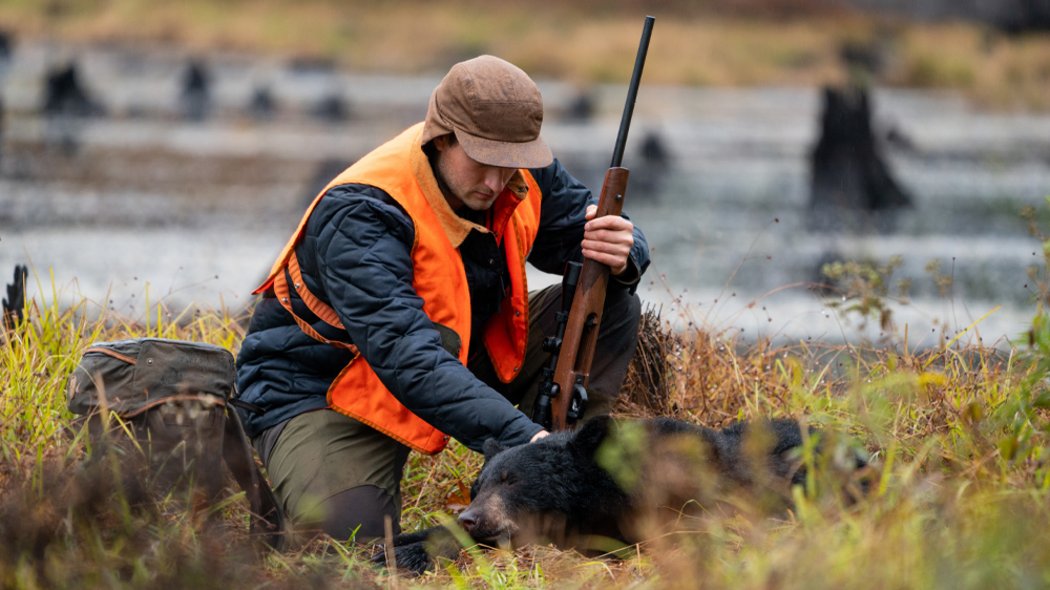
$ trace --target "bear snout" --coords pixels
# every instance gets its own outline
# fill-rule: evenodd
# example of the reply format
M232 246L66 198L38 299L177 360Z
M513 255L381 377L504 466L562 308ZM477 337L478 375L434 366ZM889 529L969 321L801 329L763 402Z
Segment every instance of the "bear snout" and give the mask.
M458 520L459 523L467 533L473 535L477 525L479 516L474 508L469 508L459 515Z
M474 539L478 541L493 541L500 542L509 540L517 530L517 525L508 513L502 496L486 493L476 498L466 510L458 516L458 524Z

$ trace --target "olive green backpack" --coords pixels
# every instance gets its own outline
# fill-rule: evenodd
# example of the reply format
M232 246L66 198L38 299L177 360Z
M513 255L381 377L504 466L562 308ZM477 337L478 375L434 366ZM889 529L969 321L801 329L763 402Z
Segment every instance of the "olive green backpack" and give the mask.
M92 456L100 456L103 450L123 453L122 461L145 478L151 490L162 494L188 486L206 501L219 500L227 482L226 468L245 492L251 509L251 532L272 547L281 548L284 538L284 519L272 491L256 463L253 452L233 405L248 405L235 399L235 373L233 356L223 348L202 343L154 338L144 338L95 343L86 350L70 380L68 408L87 424Z

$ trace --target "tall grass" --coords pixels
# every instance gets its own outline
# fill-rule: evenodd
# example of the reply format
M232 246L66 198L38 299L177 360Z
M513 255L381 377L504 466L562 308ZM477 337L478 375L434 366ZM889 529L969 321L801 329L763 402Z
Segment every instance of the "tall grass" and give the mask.
M243 335L242 322L228 313L178 314L154 302L146 319L134 322L83 302L67 304L53 282L37 281L23 322L2 335L0 414L0 586L15 588L70 587L225 587L248 584L270 587L555 587L730 588L1045 587L1050 581L1050 316L1037 306L1027 347L1006 351L947 341L938 349L911 351L902 343L885 347L746 344L698 329L675 334L651 311L643 321L642 348L631 370L619 412L627 415L666 414L716 427L741 418L791 415L827 432L847 435L871 454L871 491L853 502L843 499L843 476L830 464L819 464L805 490L797 489L794 509L779 517L713 513L690 532L656 537L615 559L590 557L546 547L531 547L512 552L470 550L417 581L372 568L368 549L323 541L283 554L257 555L247 542L244 503L238 495L217 509L220 519L144 502L118 486L112 472L88 469L79 462L83 443L66 408L65 384L83 349L95 341L154 336L204 341L236 350ZM411 530L445 520L469 501L468 490L481 459L458 444L436 457L412 457L404 484L404 529Z

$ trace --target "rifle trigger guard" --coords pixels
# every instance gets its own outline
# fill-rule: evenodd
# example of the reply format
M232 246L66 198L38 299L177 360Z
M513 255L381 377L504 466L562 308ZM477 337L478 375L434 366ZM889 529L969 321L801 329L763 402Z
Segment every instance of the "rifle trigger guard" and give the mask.
M588 395L585 388L582 384L578 383L574 385L572 394L569 401L569 406L566 413L567 422L574 423L582 419L586 410L588 399Z

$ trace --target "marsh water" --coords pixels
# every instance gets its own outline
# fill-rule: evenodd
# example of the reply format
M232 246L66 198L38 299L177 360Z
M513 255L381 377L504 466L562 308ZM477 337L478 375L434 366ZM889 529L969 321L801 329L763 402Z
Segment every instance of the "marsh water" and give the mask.
M916 347L933 345L969 329L963 336L1002 346L1020 337L1032 317L1038 286L1029 269L1042 266L1042 245L1029 232L1020 211L1033 206L1045 220L1050 184L1050 114L985 113L952 94L880 88L873 92L876 132L891 170L915 204L871 230L808 230L809 153L817 139L820 92L817 88L714 89L645 86L640 93L624 164L633 171L625 211L647 232L654 261L639 290L672 323L750 337L837 342L887 337ZM44 69L66 56L44 46L20 45L2 73L6 112L0 153L0 279L19 261L31 264L31 295L75 301L81 298L137 317L159 302L174 313L192 307L241 309L323 179L423 115L427 97L441 74L401 77L338 71L323 64L297 64L245 56L208 58L211 109L200 119L188 118L179 100L187 56L162 49L94 48L77 52L82 81L107 115L79 120L39 116ZM618 84L585 89L593 110L586 118L574 109L583 90L564 81L540 80L547 108L544 135L561 159L597 192L612 150L626 89ZM813 289L823 261L849 259L884 263L899 256L883 299L894 324L863 323L839 292ZM667 153L662 162L641 148L647 139ZM533 273L532 286L558 279Z

